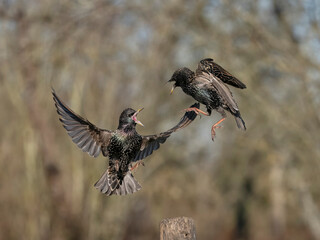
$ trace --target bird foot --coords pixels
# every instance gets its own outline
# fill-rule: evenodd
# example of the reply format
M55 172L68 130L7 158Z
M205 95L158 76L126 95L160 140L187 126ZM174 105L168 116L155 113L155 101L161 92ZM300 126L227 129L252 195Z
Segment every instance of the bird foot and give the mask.
M223 118L220 120L212 126L211 130L211 134L212 140L213 142L216 135L215 129L223 127L219 125L219 124L225 120L225 118Z
M132 170L137 169L137 167L141 166L139 165L145 166L144 162L140 160L141 161L139 161L133 165L130 169L130 171L134 171Z
M200 113L206 116L209 116L209 114L195 107L192 107L190 108L185 109L183 110L187 112L194 111L198 116Z

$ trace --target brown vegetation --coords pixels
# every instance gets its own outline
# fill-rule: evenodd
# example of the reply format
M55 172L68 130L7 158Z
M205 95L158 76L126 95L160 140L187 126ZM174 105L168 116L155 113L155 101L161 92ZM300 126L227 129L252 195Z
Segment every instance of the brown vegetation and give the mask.
M0 124L1 128L0 157L0 239L117 239L122 240L139 239L146 240L159 238L159 222L165 217L190 216L195 220L198 239L320 239L320 170L319 60L320 43L319 1L277 0L248 1L210 0L188 1L183 0L167 1L86 1L49 0L9 1L0 2ZM232 117L226 119L213 144L210 138L210 125L220 118L219 114L198 119L187 128L171 137L159 150L146 160L146 167L140 167L135 175L143 187L139 193L125 197L105 197L92 186L106 167L105 158L92 159L75 146L59 123L50 92L51 85L74 110L102 128L116 129L119 114L125 107L146 108L140 117L146 127L137 129L142 134L151 134L166 130L175 124L181 116L181 111L195 101L178 90L170 97L170 86L165 84L175 69L184 65L194 70L197 62L204 57L211 57L246 84L248 89L233 91L247 125L247 132L239 131Z

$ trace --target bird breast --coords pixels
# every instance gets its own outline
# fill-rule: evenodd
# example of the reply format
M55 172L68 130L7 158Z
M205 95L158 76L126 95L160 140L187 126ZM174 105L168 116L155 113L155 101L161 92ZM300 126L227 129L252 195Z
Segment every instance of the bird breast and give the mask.
M133 160L135 157L140 148L142 140L141 136L137 134L132 135L128 135L119 133L117 133L112 136L108 149L109 153L109 158L112 159L122 159Z

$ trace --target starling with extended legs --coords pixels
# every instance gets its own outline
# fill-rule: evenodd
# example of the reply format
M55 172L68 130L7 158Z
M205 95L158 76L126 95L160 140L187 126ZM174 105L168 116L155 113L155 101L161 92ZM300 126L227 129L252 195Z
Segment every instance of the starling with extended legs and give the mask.
M243 89L247 86L215 62L211 57L200 61L195 72L186 67L176 70L169 81L174 83L171 91L171 95L176 87L181 87L184 92L192 97L199 102L205 105L207 109L207 113L199 109L194 108L194 107L186 109L186 111L194 111L198 114L202 114L210 116L213 109L222 114L222 119L213 125L211 129L211 134L212 140L214 140L215 134L215 129L220 127L220 123L225 120L226 116L225 110L226 111L230 112L235 118L238 128L246 130L245 122L242 118L237 104L227 84L237 88Z

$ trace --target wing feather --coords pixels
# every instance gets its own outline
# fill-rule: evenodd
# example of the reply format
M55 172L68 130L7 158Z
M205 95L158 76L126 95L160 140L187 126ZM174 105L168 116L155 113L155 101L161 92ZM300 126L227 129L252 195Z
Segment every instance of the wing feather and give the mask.
M215 63L213 59L209 58L208 58L200 61L198 65L197 73L202 72L200 71L205 71L209 72L220 79L222 81L225 83L237 88L243 89L246 88L246 85L222 67L216 63Z
M143 159L147 157L152 154L155 150L159 149L161 143L162 145L172 133L177 131L187 126L195 119L197 115L194 111L189 111L191 112L186 112L177 125L170 129L166 131L159 134L155 135L142 136L142 142L140 150L137 154L135 160L136 161ZM199 108L201 104L197 103L190 106L193 107Z
M99 128L94 125L71 110L67 105L62 102L53 89L52 88L53 99L55 103L56 108L59 115L59 119L74 143L85 152L87 152L90 156L97 157L99 156L102 145L107 146L111 137L111 131Z
M202 73L196 76L196 80L201 87L202 88L207 89L214 88L215 91L217 91L223 102L230 110L231 111L235 113L239 110L230 90L221 80L212 74L207 72L202 72Z

